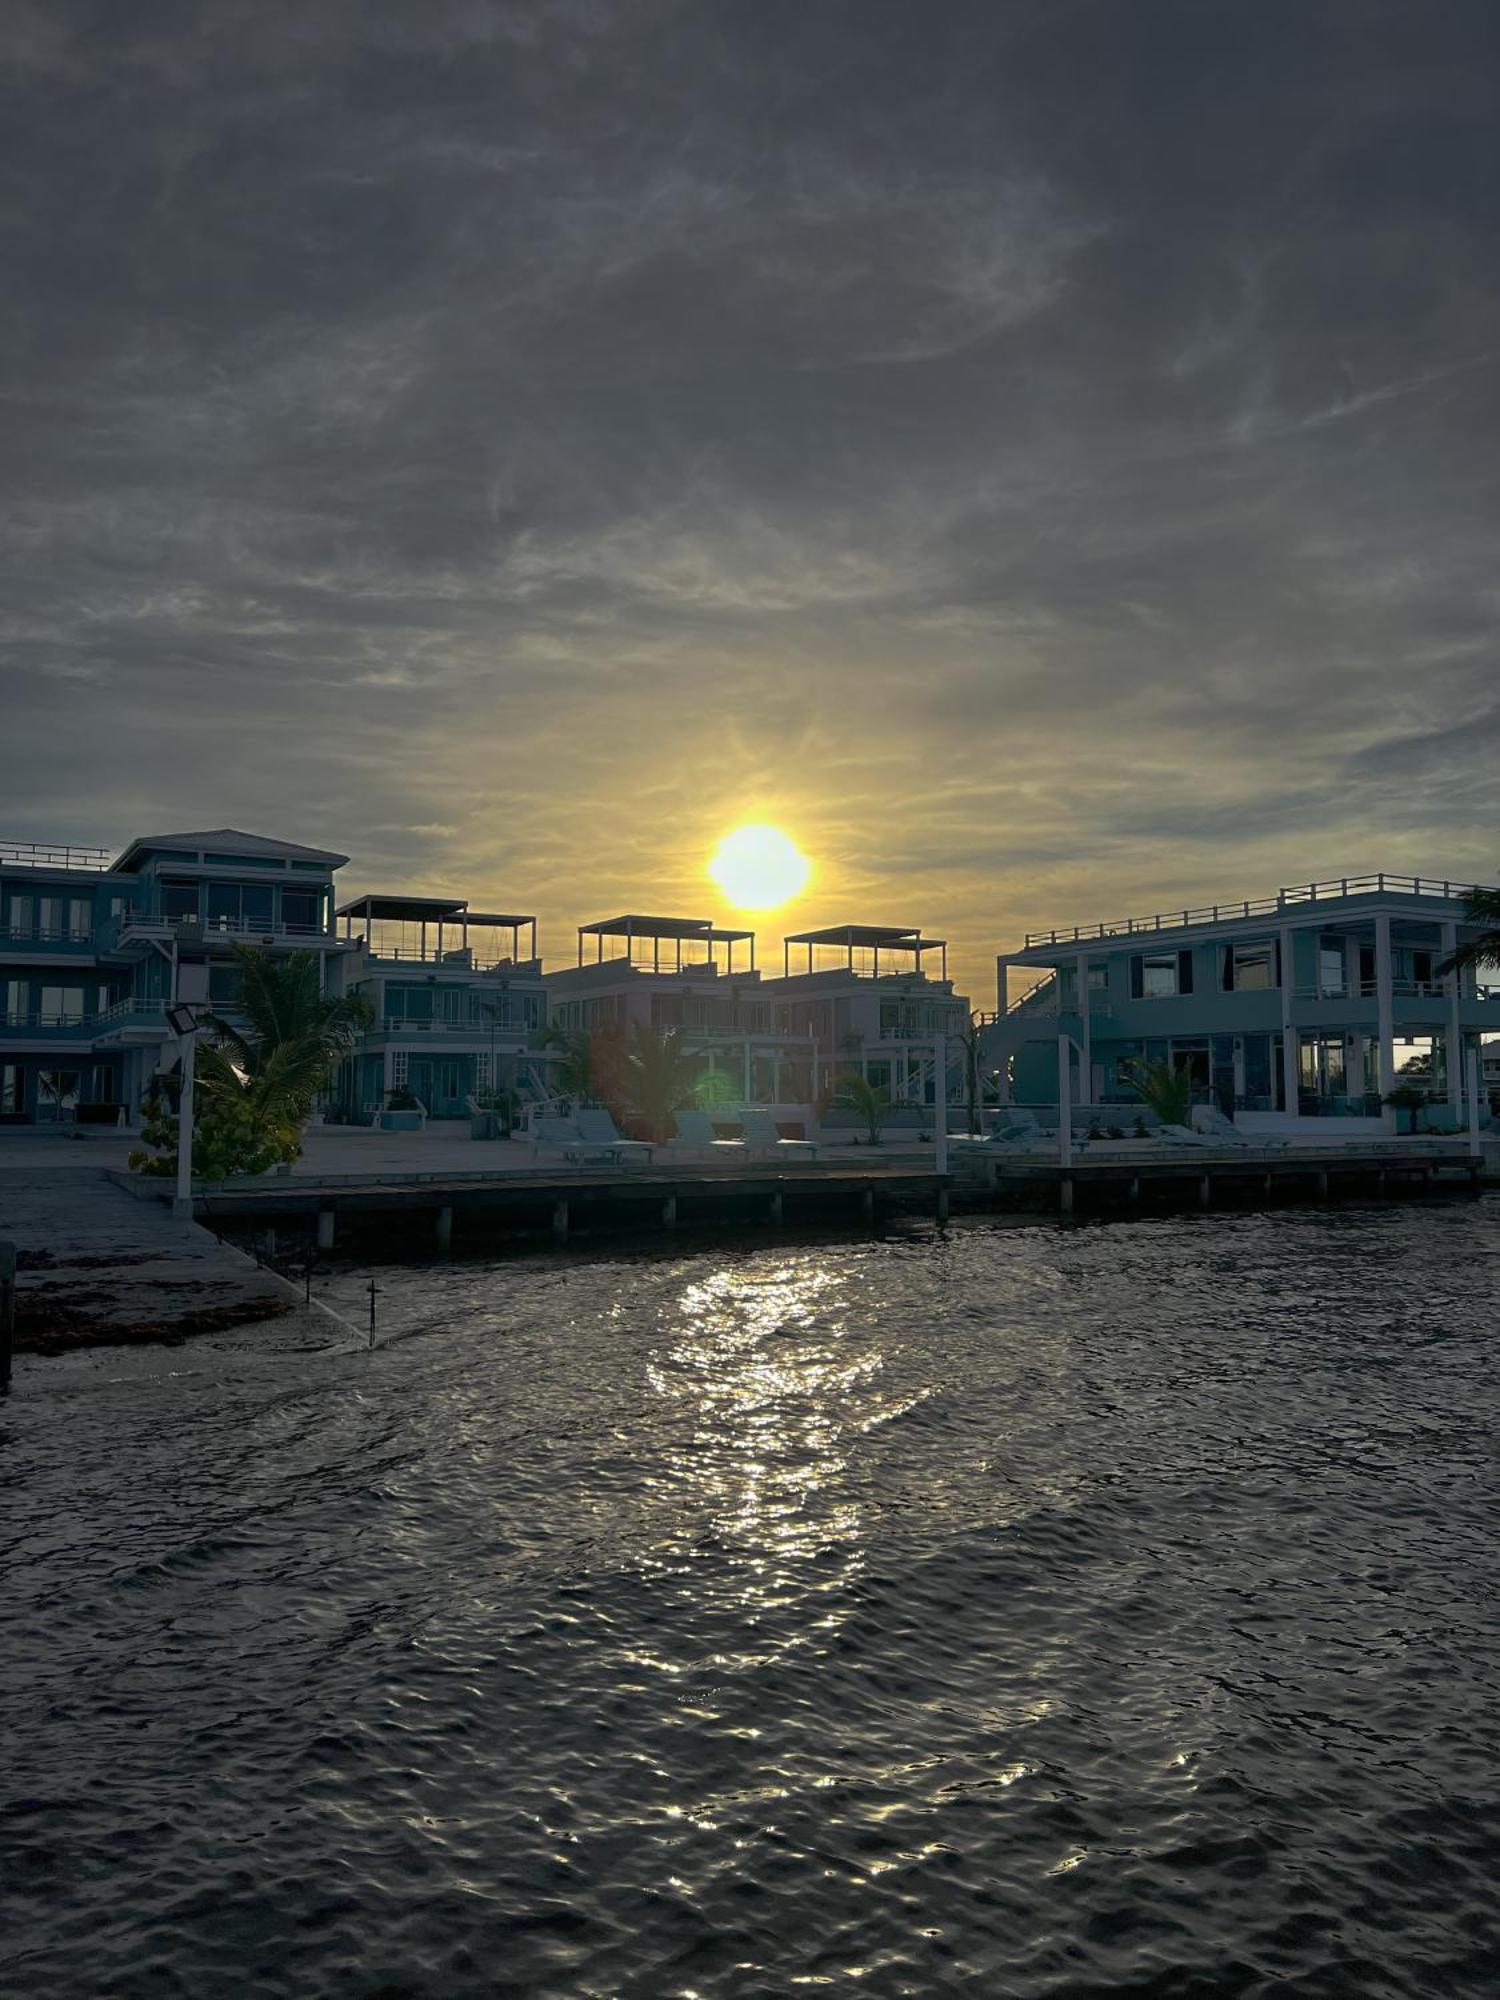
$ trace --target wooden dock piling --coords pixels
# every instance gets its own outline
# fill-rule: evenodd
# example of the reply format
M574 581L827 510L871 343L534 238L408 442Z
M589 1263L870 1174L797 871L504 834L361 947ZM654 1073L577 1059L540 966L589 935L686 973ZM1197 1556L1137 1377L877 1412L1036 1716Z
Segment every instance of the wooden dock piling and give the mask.
M8 1390L11 1379L16 1307L16 1274L17 1254L15 1244L8 1242L0 1242L0 1392Z

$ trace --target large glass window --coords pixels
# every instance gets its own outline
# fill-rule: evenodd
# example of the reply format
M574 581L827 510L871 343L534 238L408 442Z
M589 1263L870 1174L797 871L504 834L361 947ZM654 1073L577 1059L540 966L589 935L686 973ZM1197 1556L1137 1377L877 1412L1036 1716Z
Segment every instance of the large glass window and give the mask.
M1179 992L1179 976L1178 955L1174 953L1169 955L1147 956L1142 960L1142 995L1146 998L1173 997Z
M319 928L319 897L316 892L300 889L282 889L282 922L288 929L311 932Z
M1233 946L1233 983L1235 990L1267 990L1275 984L1274 946L1268 942L1237 944Z
M1343 942L1325 941L1320 943L1318 961L1318 985L1320 994L1331 997L1344 997L1346 989L1346 966Z
M42 896L39 900L39 935L45 939L59 938L65 935L66 917L66 899L59 896Z
M41 989L38 1010L42 1022L52 1024L81 1021L85 1013L85 988L80 985L44 985Z
M162 886L162 915L168 923L195 922L199 913L199 889L196 881L164 880Z
M69 937L76 941L88 939L92 933L92 902L87 898L73 898L69 900L68 929Z
M17 894L10 897L8 927L12 937L29 938L35 934L35 911L34 900L30 894Z
M18 1117L24 1109L24 1072L19 1064L0 1064L0 1115Z

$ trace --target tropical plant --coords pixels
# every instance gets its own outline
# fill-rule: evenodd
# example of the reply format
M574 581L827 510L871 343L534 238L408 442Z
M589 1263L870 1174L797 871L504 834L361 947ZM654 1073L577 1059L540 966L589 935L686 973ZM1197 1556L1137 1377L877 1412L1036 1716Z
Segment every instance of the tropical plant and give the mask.
M626 1044L620 1030L612 1025L586 1030L569 1030L552 1024L542 1032L541 1045L560 1052L549 1067L551 1083L559 1095L585 1105L603 1105L613 1108L622 1103Z
M325 996L320 992L318 963L314 953L298 952L277 958L264 948L235 946L235 1019L206 1014L195 1052L193 1174L212 1180L238 1173L260 1173L298 1156L303 1128L337 1064L372 1022L372 1010L362 995ZM176 1107L159 1095L148 1102L142 1135L146 1148L131 1154L130 1167L143 1174L164 1175L174 1172L178 1130Z
M837 1078L829 1100L831 1104L853 1110L865 1125L868 1144L880 1145L880 1130L892 1105L891 1093L886 1086L873 1084L862 1074L851 1072Z
M696 1101L705 1070L702 1052L687 1047L676 1029L654 1029L637 1021L625 1060L623 1078L625 1101L653 1141L664 1142L671 1137L674 1112Z
M1465 914L1467 923L1481 928L1478 936L1461 942L1455 951L1436 968L1439 976L1470 967L1500 968L1500 890L1476 886L1466 899Z
M1174 1068L1165 1061L1137 1060L1128 1065L1124 1075L1127 1086L1157 1117L1162 1124L1181 1125L1188 1122L1191 1106L1191 1080L1186 1070Z

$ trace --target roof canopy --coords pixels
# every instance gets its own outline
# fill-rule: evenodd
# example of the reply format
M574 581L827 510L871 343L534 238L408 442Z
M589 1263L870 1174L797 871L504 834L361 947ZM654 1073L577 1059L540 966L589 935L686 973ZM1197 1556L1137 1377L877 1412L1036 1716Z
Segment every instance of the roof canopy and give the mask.
M579 936L696 940L708 943L741 941L753 938L753 931L718 929L709 920L674 917L656 917L636 914L622 916L579 926Z
M339 907L335 915L341 918L412 922L461 922L471 926L517 928L534 922L530 915L480 913L469 910L466 899L399 895L366 895Z
M837 947L902 949L918 953L945 948L945 940L922 937L919 928L847 924L787 936L783 942L790 944Z

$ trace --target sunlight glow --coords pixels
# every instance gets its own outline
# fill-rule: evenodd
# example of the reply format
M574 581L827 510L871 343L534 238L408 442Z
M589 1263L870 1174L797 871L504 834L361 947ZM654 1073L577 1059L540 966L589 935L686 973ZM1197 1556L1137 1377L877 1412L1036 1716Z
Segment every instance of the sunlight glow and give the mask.
M787 833L769 824L746 824L723 837L709 865L709 875L731 906L744 910L767 910L779 907L803 893L811 874L811 864Z

